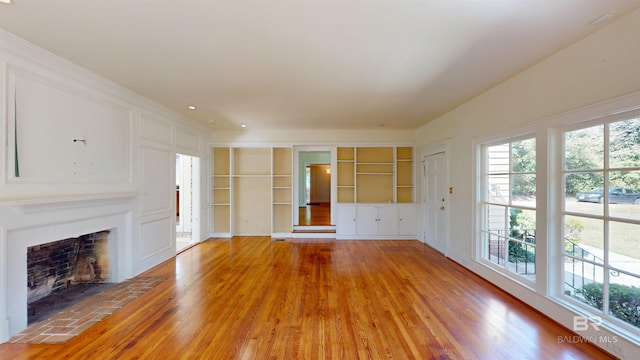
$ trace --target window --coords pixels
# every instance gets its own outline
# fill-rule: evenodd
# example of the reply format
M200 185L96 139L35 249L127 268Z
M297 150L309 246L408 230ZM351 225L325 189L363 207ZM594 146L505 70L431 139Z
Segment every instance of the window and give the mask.
M563 293L580 305L585 305L600 316L636 328L640 328L640 117L613 122L605 122L564 132L563 157L564 161L563 262Z
M481 229L482 248L480 252L482 259L513 274L517 274L520 278L535 282L536 268L535 260L536 256L536 141L533 137L495 144L482 145L482 192L480 204L482 211Z

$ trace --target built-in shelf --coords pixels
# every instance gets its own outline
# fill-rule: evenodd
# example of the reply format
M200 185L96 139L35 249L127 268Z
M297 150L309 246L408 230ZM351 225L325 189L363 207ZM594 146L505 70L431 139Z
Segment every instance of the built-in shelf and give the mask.
M408 203L413 202L413 147L404 146L398 147L339 147L337 160L338 170L337 186L339 203Z
M292 148L288 147L274 147L272 150L272 170L271 168L272 177L272 234L281 234L290 233L293 229L293 223L292 219L293 215L293 190L292 183L293 165Z
M213 171L212 184L211 224L213 232L221 234L226 233L230 233L230 224L232 184L231 177L231 149L227 147L214 147L212 150L212 167Z

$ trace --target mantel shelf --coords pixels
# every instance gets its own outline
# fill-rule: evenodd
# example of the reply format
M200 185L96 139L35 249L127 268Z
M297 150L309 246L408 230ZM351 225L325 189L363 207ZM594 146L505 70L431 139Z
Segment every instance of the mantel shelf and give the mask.
M95 206L102 206L116 204L126 202L138 195L135 191L128 193L116 193L90 194L63 196L36 198L28 198L0 200L0 206L7 206L15 209L22 214L26 214L57 210Z

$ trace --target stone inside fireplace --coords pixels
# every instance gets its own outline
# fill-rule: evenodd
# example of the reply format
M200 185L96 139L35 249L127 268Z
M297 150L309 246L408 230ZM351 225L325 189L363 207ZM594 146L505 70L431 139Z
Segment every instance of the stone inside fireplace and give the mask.
M28 323L30 324L42 318L43 314L70 305L84 297L97 292L100 284L110 282L109 265L109 229L93 233L34 246L27 248L27 287Z

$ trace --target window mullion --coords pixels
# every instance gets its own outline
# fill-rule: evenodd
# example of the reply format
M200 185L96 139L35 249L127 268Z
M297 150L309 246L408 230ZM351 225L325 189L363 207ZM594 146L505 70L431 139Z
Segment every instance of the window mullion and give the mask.
M603 286L602 290L603 296L603 314L609 314L609 291L610 285L609 248L609 228L610 223L609 219L610 201L609 183L610 175L609 169L610 165L609 153L610 147L610 128L609 124L604 124L603 154L604 158L603 181L603 194L605 200L603 204L604 208L604 221L603 228L604 232L603 245Z

